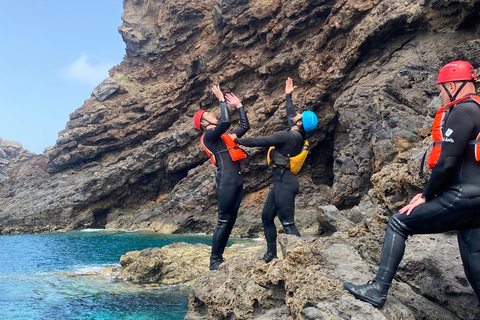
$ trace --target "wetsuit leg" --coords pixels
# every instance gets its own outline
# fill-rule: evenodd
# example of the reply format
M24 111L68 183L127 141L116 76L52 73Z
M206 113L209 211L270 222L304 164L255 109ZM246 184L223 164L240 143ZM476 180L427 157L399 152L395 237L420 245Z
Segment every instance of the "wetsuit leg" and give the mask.
M267 242L267 253L273 256L276 256L277 252L276 244L277 232L275 224L274 219L277 214L277 210L275 204L275 185L270 191L268 195L264 206L262 212L262 222L264 230L265 238Z
M478 209L480 206L480 199L458 198L458 191L452 190L448 190L424 204L419 206L412 211L410 215L402 214L398 213L392 216L389 222L379 267L375 280L385 284L390 285L396 272L398 266L403 256L405 248L405 241L409 235L418 234L423 234L440 233L474 227L480 227L480 218L478 214Z
M405 243L408 236L396 226L397 221L392 217L389 222L387 228L381 256L380 263L375 280L389 287L391 284L398 267L403 257L405 250Z
M218 221L212 239L212 249L211 258L217 259L221 259L227 242L236 220L238 211L243 193L243 186L241 181L225 181L222 179L217 179L218 209Z
M297 177L293 173L289 172L285 172L279 175L274 173L274 184L276 184L275 191L275 202L277 209L278 216L283 226L286 233L295 235L300 237L300 234L295 224L294 216L295 208L295 197L299 190L299 185Z
M470 229L457 231L457 235L461 256L463 263L464 270L468 280L474 291L480 303L480 229Z
M223 214L219 215L219 220L228 221L225 232L226 236L221 237L221 241L220 245L221 251L222 256L229 238L229 236L233 228L237 218L239 209L243 195L243 186L239 185L234 192L235 196L232 200L231 207L227 210L232 213L225 215Z

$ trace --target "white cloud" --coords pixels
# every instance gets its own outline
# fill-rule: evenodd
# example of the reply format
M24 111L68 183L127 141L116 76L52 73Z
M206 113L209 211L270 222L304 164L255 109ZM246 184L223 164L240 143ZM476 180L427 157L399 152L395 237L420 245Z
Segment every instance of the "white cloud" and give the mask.
M97 85L109 76L108 71L114 64L110 63L93 64L88 61L89 57L86 53L82 53L80 57L74 62L65 69L65 73L67 78L72 81L77 83L81 83L95 86Z

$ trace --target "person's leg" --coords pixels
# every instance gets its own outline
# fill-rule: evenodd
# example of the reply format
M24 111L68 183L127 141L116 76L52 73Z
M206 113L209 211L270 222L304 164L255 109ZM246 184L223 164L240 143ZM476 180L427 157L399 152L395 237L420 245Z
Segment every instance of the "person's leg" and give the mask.
M405 249L405 242L408 236L400 229L396 227L397 222L393 215L388 224L378 270L376 276L372 282L362 285L356 285L349 283L344 283L344 287L357 298L370 303L377 308L383 307L387 297L388 289L390 286L399 264L403 257Z
M231 206L225 210L230 214L222 214L222 217L219 218L227 222L225 229L225 236L221 238L221 242L220 246L222 255L229 239L229 237L236 221L238 215L238 211L242 200L243 194L243 183L234 189L232 187L232 191L234 196L231 202Z
M345 282L344 287L357 298L368 302L377 307L382 307L385 302L388 289L393 279L399 264L402 260L405 248L405 241L409 235L418 234L440 233L465 228L465 226L471 226L479 223L476 212L480 204L480 200L473 201L469 199L459 198L458 192L452 191L442 193L442 194L413 210L410 215L402 214L398 213L391 217L387 229L379 267L377 274L373 282L365 285L353 285Z
M212 248L210 260L210 270L217 270L219 266L223 261L223 253L227 242L237 217L238 208L242 195L243 191L242 187L235 183L231 183L223 181L217 181L218 209L218 221L212 237ZM235 212L234 208L237 209Z
M275 193L275 198L278 216L286 233L295 235L300 237L300 234L296 226L294 217L295 207L295 197L299 190L299 185L297 177L292 173L288 172L284 172L284 174L280 176L276 182L278 186Z
M276 244L277 232L274 220L277 211L275 204L275 185L269 193L262 211L262 221L264 232L265 237L267 244L267 252L263 258L267 263L277 257L277 251Z
M474 291L480 303L480 228L475 229L470 229L457 231L457 235L459 247L464 269L468 280Z

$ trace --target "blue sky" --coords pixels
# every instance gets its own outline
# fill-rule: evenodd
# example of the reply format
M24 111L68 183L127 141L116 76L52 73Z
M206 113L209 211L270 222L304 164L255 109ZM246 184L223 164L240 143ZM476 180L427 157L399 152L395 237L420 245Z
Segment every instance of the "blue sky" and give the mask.
M20 142L28 150L40 154L45 147L54 145L58 137L58 132L64 129L70 114L82 105L89 98L95 86L108 77L108 70L121 62L125 54L125 45L117 29L122 24L123 0L85 0L79 1L57 0L31 0L13 1L1 0L0 5L0 137L4 140Z

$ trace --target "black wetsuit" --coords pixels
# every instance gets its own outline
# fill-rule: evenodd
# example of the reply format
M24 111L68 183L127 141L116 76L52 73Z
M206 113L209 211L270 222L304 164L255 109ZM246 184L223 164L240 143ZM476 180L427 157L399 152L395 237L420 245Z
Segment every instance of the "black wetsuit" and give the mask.
M283 226L286 233L301 236L294 222L295 197L299 190L299 183L296 175L288 169L280 168L273 168L272 171L274 181L274 185L267 197L262 213L262 220L265 236L267 243L267 252L274 256L276 255L276 243L277 231L274 223L274 219L277 215ZM279 131L269 136L238 139L234 140L239 144L251 147L264 147L275 146L276 150L286 157L295 156L301 153L304 143L304 132L301 137L290 129L289 131ZM287 95L286 104L287 117L290 128L292 127L291 119L296 115L295 108L291 99L291 95Z
M239 161L233 161L228 152L218 152L227 149L224 140L220 137L230 128L231 122L226 102L220 102L221 118L220 123L214 128L206 130L203 137L203 143L214 155L217 167L216 182L216 186L218 201L218 221L212 239L212 248L211 259L221 259L230 234L235 223L237 216L243 193L243 184ZM249 123L244 108L237 108L239 116L240 126L231 132L239 137L243 136L249 129Z
M480 163L475 160L474 145L468 144L468 140L476 140L480 132L480 105L468 99L453 107L449 114L444 127L442 147L440 157L433 169L432 174L422 195L428 201L412 210L411 215L397 213L391 217L388 226L379 268L375 281L390 285L405 251L405 241L409 235L418 234L440 233L457 230L460 251L467 277L480 301L480 230L475 228L480 228Z

